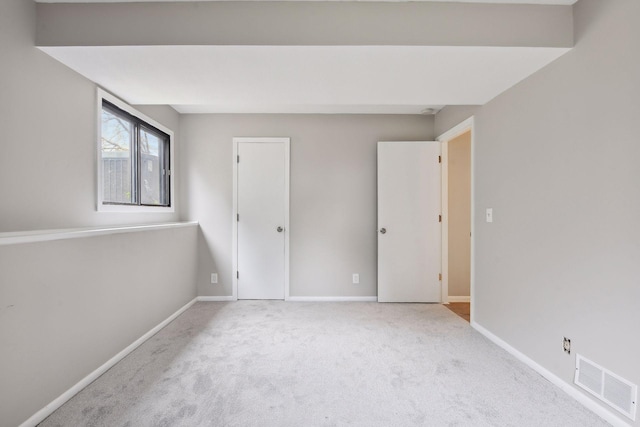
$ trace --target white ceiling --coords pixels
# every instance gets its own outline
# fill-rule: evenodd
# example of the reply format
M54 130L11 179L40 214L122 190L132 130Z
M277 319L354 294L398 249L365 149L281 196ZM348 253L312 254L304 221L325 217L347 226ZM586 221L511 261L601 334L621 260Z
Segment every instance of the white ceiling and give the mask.
M427 107L440 107L444 105L481 105L543 67L570 49L562 48L399 46L155 46L93 47L45 47L41 49L91 80L132 104L169 104L182 113L377 113L418 114Z
M415 1L450 2L486 3L538 4L561 5L573 5L578 0L364 0L367 1ZM36 2L47 3L117 3L140 2L162 2L185 1L269 1L267 0L36 0ZM286 1L319 1L317 0L283 0ZM343 1L341 0L319 0L322 1Z

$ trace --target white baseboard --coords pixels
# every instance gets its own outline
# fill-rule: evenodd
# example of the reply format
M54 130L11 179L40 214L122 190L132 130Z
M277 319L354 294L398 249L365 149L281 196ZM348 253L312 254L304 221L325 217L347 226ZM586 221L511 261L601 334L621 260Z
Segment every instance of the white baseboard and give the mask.
M471 326L487 338L500 347L537 372L553 384L561 389L584 406L611 424L616 427L629 427L630 425L615 414L609 411L580 391L554 374L550 371L504 341L476 322L472 320Z
M295 302L377 302L377 296L336 296L330 297L320 296L316 297L298 296L290 296L285 300Z
M470 303L471 297L469 296L448 296L448 302L451 303Z
M125 357L138 347L185 311L195 303L198 298L195 298L189 302L152 329L138 339L74 385L57 398L52 401L21 424L20 427L34 427L41 422L70 399Z
M195 299L198 301L210 302L229 301L237 301L235 300L237 299L232 296L199 296Z

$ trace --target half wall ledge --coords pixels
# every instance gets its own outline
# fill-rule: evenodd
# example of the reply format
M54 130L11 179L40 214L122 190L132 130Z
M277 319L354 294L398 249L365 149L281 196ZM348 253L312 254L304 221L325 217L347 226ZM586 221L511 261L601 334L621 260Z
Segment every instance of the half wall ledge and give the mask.
M102 227L94 227L63 229L36 230L26 231L0 233L0 246L69 239L93 237L105 235L157 230L196 226L198 225L198 221L188 221L184 222L175 222L151 224L110 226Z

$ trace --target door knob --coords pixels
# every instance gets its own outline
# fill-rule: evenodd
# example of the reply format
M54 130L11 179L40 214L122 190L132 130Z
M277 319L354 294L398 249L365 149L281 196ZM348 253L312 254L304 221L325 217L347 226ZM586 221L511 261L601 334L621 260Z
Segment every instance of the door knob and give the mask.
M385 234L386 232L386 228L381 228L380 231L381 234Z
M282 232L284 230L283 227L279 226L277 228L277 232Z

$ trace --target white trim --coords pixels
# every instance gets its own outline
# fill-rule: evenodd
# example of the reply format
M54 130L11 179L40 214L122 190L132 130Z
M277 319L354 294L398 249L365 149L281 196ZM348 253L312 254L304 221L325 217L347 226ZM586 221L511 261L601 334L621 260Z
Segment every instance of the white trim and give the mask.
M448 274L448 243L449 243L448 198L448 141L441 141L441 210L442 214L441 235L441 300L443 304L448 304L450 300L449 297Z
M629 427L629 424L591 399L588 395L563 380L515 348L474 321L471 321L471 326L491 341L540 374L546 379L572 397L584 406L614 426L619 427Z
M377 296L289 296L287 301L296 302L377 302Z
M237 240L238 226L237 218L238 212L238 199L237 195L238 189L238 181L237 177L238 173L238 144L235 138L233 140L233 155L232 159L233 165L233 196L232 219L232 272L236 270L236 275L232 274L232 297L237 301L238 289L238 280L237 276L238 266L238 244Z
M167 318L110 359L98 368L82 379L58 397L37 412L21 424L20 427L35 427L47 417L78 393L116 364L172 321L194 304L197 299L196 297Z
M473 325L475 317L475 250L475 159L475 149L476 145L475 136L475 122L474 115L445 132L436 139L438 141L448 141L468 131L471 131L471 222L470 226L471 230L470 284L470 320ZM445 265L448 269L448 259L443 262L443 270ZM448 257L448 254L443 251L442 258ZM448 218L442 220L448 225ZM443 278L446 273L443 271ZM448 286L448 276L447 278L447 288Z
M6 245L30 243L59 240L93 237L97 236L115 234L144 231L185 227L198 225L198 222L193 221L191 222L178 222L154 224L142 225L136 225L105 227L95 227L64 229L38 230L19 232L8 232L0 233L0 246Z
M211 302L230 301L235 301L238 299L233 296L199 296L195 299L200 302Z
M283 143L285 148L285 207L284 230L285 245L284 262L285 267L284 278L284 300L288 300L290 292L289 276L289 251L290 231L289 224L290 218L289 214L290 206L290 138L286 137L233 137L233 203L232 222L233 226L232 245L233 271L238 271L238 244L237 240L238 226L237 218L238 210L238 164L237 160L239 143L247 142ZM238 281L237 274L232 277L232 296L234 300L238 300Z
M469 296L448 296L448 302L451 303L470 303L471 301L471 297Z
M290 139L286 137L285 144L285 211L284 215L285 227L285 247L284 264L285 272L284 270L285 292L284 297L285 301L289 299L290 295L290 261L289 257L290 251L290 227L289 229L290 221Z
M97 90L97 103L96 114L97 120L95 125L96 131L96 210L100 212L157 213L170 213L175 212L176 208L175 203L175 181L177 175L175 165L175 158L174 151L175 141L174 132L170 129L132 107L125 102L113 95L98 87ZM155 127L170 136L169 145L170 155L170 207L154 206L145 206L107 205L103 204L102 174L101 141L101 129L102 103L103 99L113 104L119 108Z

